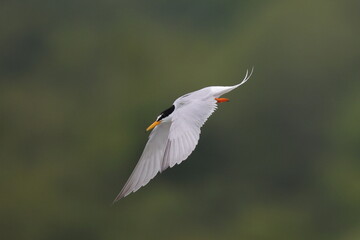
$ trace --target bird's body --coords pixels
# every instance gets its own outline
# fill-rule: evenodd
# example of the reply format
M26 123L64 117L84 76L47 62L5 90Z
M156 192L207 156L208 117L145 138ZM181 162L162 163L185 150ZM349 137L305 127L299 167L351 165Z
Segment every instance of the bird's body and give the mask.
M161 172L168 168L180 163L187 158L195 148L198 142L200 134L200 129L217 107L217 103L228 101L228 99L218 98L224 94L227 93L238 87L249 79L253 71L246 75L242 82L233 86L217 86L207 87L184 95L175 100L172 106L160 114L155 121L147 130L153 129L141 157L131 175L123 188L114 201L114 202L137 190L148 183L151 179L155 177L158 172Z

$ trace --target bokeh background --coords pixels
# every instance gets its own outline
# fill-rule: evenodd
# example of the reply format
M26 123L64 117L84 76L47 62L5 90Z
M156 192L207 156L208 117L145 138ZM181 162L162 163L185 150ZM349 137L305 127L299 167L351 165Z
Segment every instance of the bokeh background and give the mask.
M244 239L249 240L296 239L360 240L360 1L327 0L305 1L236 1L232 0L212 1L145 1L102 0L74 1L39 0L35 1L2 1L0 5L0 165L0 231L2 239L95 239L198 239ZM147 140L145 129L161 111L171 106L174 99L188 92L212 85L231 85L239 83L251 66L255 66L253 77L240 88L226 95L233 101L221 105L205 126L196 151L182 164L159 175L145 187L115 204L111 204L129 176L139 157Z

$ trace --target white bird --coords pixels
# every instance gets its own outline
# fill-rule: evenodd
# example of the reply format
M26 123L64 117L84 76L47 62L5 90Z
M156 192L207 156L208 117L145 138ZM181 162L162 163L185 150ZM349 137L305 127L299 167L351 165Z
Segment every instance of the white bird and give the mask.
M224 94L230 92L244 83L252 76L253 68L250 73L247 70L245 76L241 83L233 86L213 86L204 88L184 95L176 99L171 107L163 112L157 117L156 121L149 126L145 131L153 130L149 136L149 139L141 156L136 166L128 180L113 202L115 202L144 186L160 172L164 171L168 168L180 163L188 158L195 148L198 142L200 133L200 129L217 107L217 103L226 102L230 100L226 98L219 98Z

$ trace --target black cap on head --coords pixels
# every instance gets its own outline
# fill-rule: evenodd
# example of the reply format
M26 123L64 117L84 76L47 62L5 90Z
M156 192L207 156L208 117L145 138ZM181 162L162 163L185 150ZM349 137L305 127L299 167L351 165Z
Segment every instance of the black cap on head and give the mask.
M157 121L159 121L168 116L175 110L175 106L173 104L172 106L161 113L158 118Z

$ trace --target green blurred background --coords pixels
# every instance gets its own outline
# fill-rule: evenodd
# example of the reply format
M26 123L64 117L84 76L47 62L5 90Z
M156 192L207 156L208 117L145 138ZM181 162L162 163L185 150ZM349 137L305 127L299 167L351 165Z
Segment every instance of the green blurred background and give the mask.
M296 239L360 240L360 5L359 1L284 1L186 1L126 1L104 0L72 1L68 0L6 1L0 3L0 130L0 186L0 231L2 239L88 239L207 239L244 239L249 240ZM184 163L159 175L145 187L115 204L111 203L129 176L139 157L147 140L144 130L160 112L170 106L174 99L188 92L212 85L232 85L238 83L252 66L256 66L252 78L240 88L227 95L232 101L221 105L205 126L197 149Z

